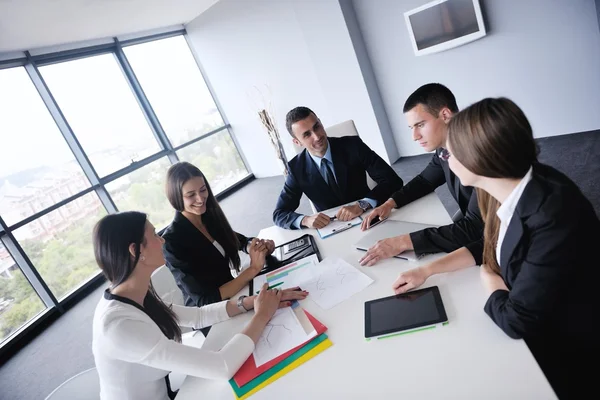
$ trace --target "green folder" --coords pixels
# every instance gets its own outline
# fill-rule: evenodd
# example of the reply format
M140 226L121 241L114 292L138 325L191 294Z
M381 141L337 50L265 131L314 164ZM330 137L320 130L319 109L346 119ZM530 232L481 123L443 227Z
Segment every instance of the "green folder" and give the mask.
M314 348L329 337L324 333L315 338L296 352L273 367L241 387L239 387L233 378L229 382L237 397L241 397L243 396L276 374Z

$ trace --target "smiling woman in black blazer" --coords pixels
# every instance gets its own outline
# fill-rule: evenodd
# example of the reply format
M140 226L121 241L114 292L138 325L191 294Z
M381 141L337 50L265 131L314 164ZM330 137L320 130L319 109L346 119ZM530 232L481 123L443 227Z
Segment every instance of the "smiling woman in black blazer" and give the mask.
M464 268L475 264L473 255L483 254L483 263L480 270L482 283L489 296L483 309L510 338L523 338L560 399L583 398L580 394L593 387L592 371L597 362L598 334L592 328L599 313L599 302L596 290L599 265L597 251L600 223L590 202L570 179L555 169L537 162L537 149L530 124L520 108L507 98L481 100L454 116L449 125L448 149L451 154L450 167L464 185L476 187L480 210L485 223L484 240L458 250L428 265L401 274L394 284L395 292L400 293L422 284L429 275Z
M201 306L230 298L240 291L264 267L265 257L275 249L273 241L250 238L233 231L211 190L209 183L198 168L188 162L180 162L171 166L168 170L166 188L168 200L176 211L173 221L165 230L162 235L165 242L163 249L167 265L184 295L185 306ZM250 266L241 272L239 250L250 254ZM232 269L237 276L233 278Z

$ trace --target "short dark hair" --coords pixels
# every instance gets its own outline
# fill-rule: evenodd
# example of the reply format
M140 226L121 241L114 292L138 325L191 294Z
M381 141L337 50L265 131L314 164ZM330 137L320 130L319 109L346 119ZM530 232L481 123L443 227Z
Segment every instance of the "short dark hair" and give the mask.
M411 110L421 103L431 115L438 117L440 111L445 107L449 109L454 113L459 112L455 97L451 91L444 85L437 83L429 83L420 87L409 96L404 105L403 110L403 114Z
M292 130L292 125L297 122L309 117L312 113L316 118L316 114L312 110L307 107L302 106L298 106L288 112L286 116L286 127L290 135L295 138L294 134Z

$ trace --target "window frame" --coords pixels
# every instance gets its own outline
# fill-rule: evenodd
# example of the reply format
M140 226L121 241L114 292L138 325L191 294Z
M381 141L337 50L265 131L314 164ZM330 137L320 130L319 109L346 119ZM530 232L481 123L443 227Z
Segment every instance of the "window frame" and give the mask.
M107 184L164 157L168 158L171 164L179 161L176 152L222 131L227 130L240 156L248 174L236 183L216 194L217 199L225 198L255 178L235 137L195 52L184 28L170 31L124 40L114 37L105 43L81 46L73 49L50 52L36 51L34 55L29 51L23 51L23 56L0 61L0 70L15 67L23 67L27 73L76 160L81 167L85 177L90 182L90 186L58 202L12 224L7 225L0 214L0 239L9 253L28 281L46 307L38 316L16 330L0 344L0 360L5 360L25 345L57 318L95 289L105 283L105 279L100 272L80 286L74 289L62 300L58 301L14 236L14 231L94 191L108 214L115 213L118 209L106 188ZM104 177L98 175L45 82L39 70L40 66L75 60L102 54L113 54L160 148L158 152L130 164ZM172 145L133 71L124 52L123 47L167 38L176 36L183 36L205 82L224 124L217 128L177 146Z

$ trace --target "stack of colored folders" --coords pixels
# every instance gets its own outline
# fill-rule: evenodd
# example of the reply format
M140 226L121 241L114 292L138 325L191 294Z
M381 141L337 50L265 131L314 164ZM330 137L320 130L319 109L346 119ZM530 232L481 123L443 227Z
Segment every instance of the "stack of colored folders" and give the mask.
M258 367L256 365L252 354L229 382L234 392L236 399L241 400L245 399L317 355L332 345L332 343L325 333L327 327L320 322L305 310L304 311L318 334L299 346Z

